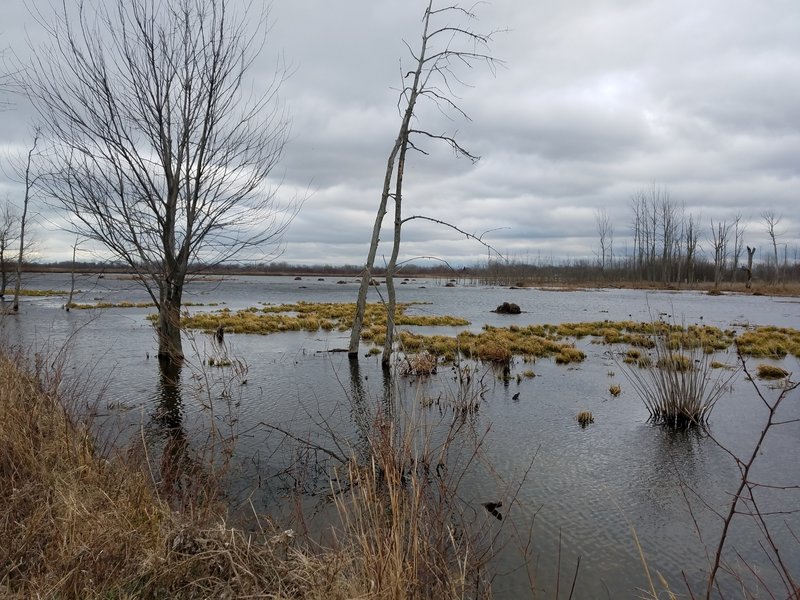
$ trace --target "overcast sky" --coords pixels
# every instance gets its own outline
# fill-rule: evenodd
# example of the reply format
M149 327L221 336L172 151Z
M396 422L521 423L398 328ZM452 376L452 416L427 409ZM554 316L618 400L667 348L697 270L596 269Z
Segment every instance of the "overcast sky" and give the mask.
M497 228L485 238L510 258L555 260L594 256L598 245L595 212L603 207L612 219L616 253L623 251L631 230L630 196L655 184L697 216L706 231L710 222L741 214L747 225L746 242L766 251L767 240L760 213L770 208L783 217L778 227L791 259L800 242L797 212L800 189L800 6L799 0L597 0L497 0L474 8L480 18L471 25L480 32L508 29L496 35L490 52L505 64L494 72L480 67L458 72L468 86L455 87L459 104L472 120L448 120L434 110L421 110L419 125L434 133L452 134L481 160L474 164L439 146L426 144L431 156L414 155L407 164L404 213L433 216L475 233ZM253 77L267 78L281 53L294 72L282 87L281 97L292 114L292 132L280 169L283 196L309 195L286 235L283 260L296 263L356 264L364 261L389 153L400 124L396 93L403 67L412 64L403 42L418 46L424 0L275 0L271 11L272 31ZM486 248L447 228L419 221L406 224L403 256L439 256L461 265L484 260ZM0 44L25 55L25 31L35 40L41 32L20 1L4 5ZM16 104L0 114L0 140L6 153L24 148L31 140L27 129L31 112L23 99L12 99ZM39 252L45 259L68 256L70 239L51 225L59 219L44 207L38 211ZM20 199L19 187L2 178L0 198ZM700 246L710 247L704 230Z

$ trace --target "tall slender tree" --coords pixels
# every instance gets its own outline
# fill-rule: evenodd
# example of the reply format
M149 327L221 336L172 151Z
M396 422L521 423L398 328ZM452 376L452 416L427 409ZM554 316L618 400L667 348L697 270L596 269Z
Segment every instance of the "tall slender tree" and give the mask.
M35 129L32 145L27 153L24 165L15 167L15 170L24 185L23 207L19 222L18 245L19 245L15 273L15 285L12 309L16 314L19 310L19 299L21 287L22 269L26 242L25 237L30 201L33 194L37 178L33 169L33 158L36 154L40 135L39 129Z
M780 276L780 265L778 257L777 239L780 235L777 229L777 227L783 218L776 214L775 211L770 209L762 212L761 216L772 244L774 257L773 283L778 283Z
M405 74L400 98L401 120L398 134L390 151L384 175L383 186L357 300L355 316L348 350L351 359L357 359L368 289L371 282L380 237L380 233L390 197L394 200L393 246L386 277L388 290L387 335L383 357L384 364L388 363L393 341L395 296L393 279L396 268L403 222L402 211L403 187L407 152L410 149L426 153L414 142L414 138L425 138L445 142L458 155L474 161L477 157L464 148L452 135L433 132L413 126L419 100L431 101L440 109L468 118L451 92L453 83L460 81L453 69L459 65L473 66L477 63L486 63L492 70L499 61L486 52L493 33L477 33L468 26L454 24L460 17L469 21L475 19L474 13L456 4L434 9L433 0L429 0L422 19L422 31L420 45L416 51L406 44L414 62L414 68Z

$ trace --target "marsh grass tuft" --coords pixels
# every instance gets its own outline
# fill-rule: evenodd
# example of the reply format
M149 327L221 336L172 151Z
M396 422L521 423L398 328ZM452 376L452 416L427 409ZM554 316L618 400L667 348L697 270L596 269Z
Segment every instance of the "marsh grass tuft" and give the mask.
M692 342L688 345L683 345L666 331L653 334L653 364L646 368L640 354L631 355L629 351L623 360L618 362L626 377L645 405L653 422L679 428L705 424L711 411L740 369L713 371L711 355L703 345Z
M594 418L592 412L587 410L582 410L576 415L576 419L582 428L586 428L590 424L594 424Z
M788 371L778 366L768 364L758 364L756 371L757 378L768 380L786 379L789 375Z
M609 388L609 392L612 396L616 397L620 395L621 391L621 386L617 384L612 384Z

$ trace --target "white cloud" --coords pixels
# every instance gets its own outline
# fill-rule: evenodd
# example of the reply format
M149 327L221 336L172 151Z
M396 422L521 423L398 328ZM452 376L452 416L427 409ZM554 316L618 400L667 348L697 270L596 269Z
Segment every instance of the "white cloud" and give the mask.
M476 232L507 226L491 235L506 250L520 255L591 256L595 245L594 209L607 208L620 244L630 224L630 195L655 183L666 186L674 199L708 220L743 215L749 222L748 241L766 243L758 215L767 206L784 216L784 242L796 247L800 238L794 214L800 194L800 51L800 4L793 0L742 3L638 0L586 0L579 2L497 0L480 6L476 29L511 29L496 36L494 53L506 63L495 74L476 68L460 73L467 86L454 90L472 122L448 120L430 107L420 109L421 124L436 133L455 133L482 160L476 164L454 158L449 150L427 144L431 157L412 156L406 172L406 214L424 213ZM277 0L272 11L274 26L255 76L269 77L280 51L295 70L280 93L293 115L292 137L281 167L285 198L311 189L312 195L288 232L283 260L311 263L362 263L380 195L387 155L399 127L396 103L402 63L409 63L402 39L416 47L423 3L378 0L332 3L322 0ZM405 233L404 255L437 254L457 261L479 259L484 249L454 232L432 224L412 223ZM35 39L37 27L20 6L6 9L4 40L24 55L21 37L26 26ZM25 147L27 108L23 104L0 115L5 144ZM52 232L54 257L64 237Z

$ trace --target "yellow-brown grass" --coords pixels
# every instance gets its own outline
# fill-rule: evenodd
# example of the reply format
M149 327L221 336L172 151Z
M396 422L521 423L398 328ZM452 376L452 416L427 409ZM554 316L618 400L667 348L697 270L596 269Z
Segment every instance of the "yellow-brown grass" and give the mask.
M252 307L234 312L227 309L206 313L185 314L180 322L184 328L213 332L220 326L233 333L247 333L268 334L286 331L348 330L352 327L356 307L355 303L317 303L299 302L294 304L268 305L261 307ZM462 326L470 324L466 320L451 316L429 315L412 315L406 314L411 304L397 304L396 325L417 326ZM366 305L362 335L363 339L379 343L385 335L386 325L386 311L384 306L376 303Z
M576 415L576 419L581 427L585 428L590 424L594 424L594 418L592 412L587 410L582 410Z
M179 513L159 493L161 471L134 457L147 455L143 450L101 457L89 429L75 420L56 391L58 379L32 375L16 360L0 354L0 583L0 598L117 599L150 598L301 598L331 600L349 598L461 598L476 583L466 571L468 549L461 535L451 538L451 523L444 511L448 505L439 486L431 487L429 475L403 474L402 464L408 465L409 439L398 449L388 439L375 441L373 460L367 468L351 466L345 483L335 485L341 516L334 549L311 551L289 532L282 532L263 517L260 531L252 534L227 526L220 506L185 503Z
M783 379L788 377L789 373L784 369L775 365L765 364L758 364L756 373L758 378L770 380Z

